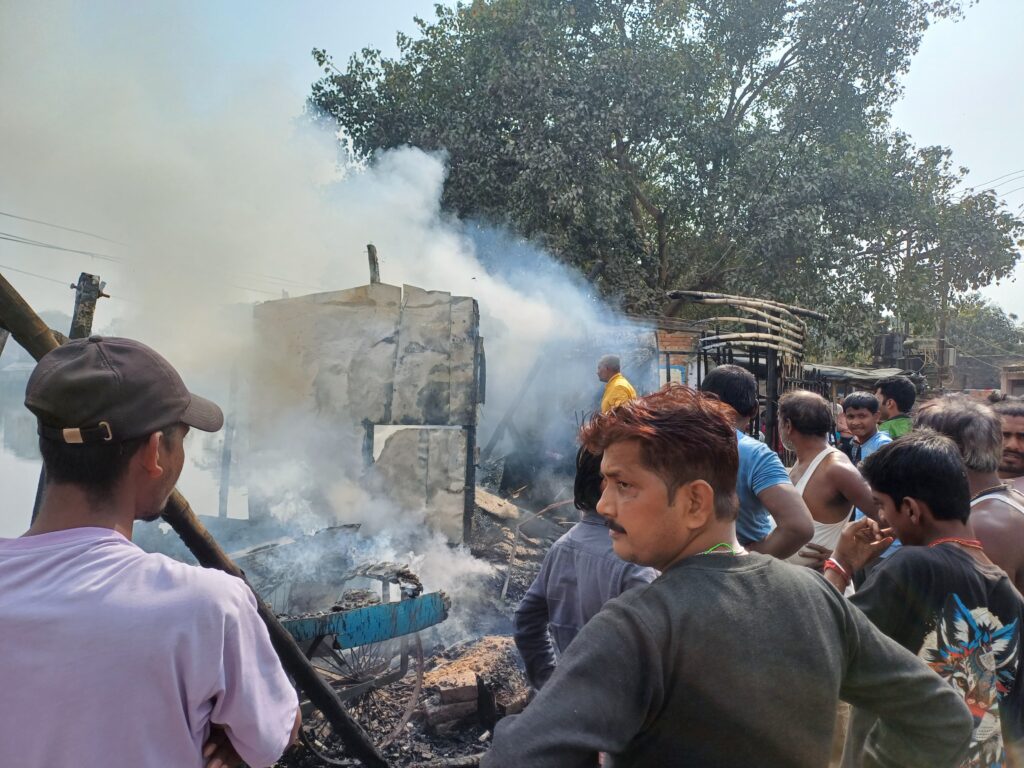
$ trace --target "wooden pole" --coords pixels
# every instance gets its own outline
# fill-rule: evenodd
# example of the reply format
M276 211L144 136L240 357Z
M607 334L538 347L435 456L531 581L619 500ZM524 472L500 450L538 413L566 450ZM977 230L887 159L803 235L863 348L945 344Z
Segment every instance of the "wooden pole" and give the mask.
M370 273L370 283L373 284L381 283L379 263L376 247L372 244L368 244L367 247L368 260Z
M100 276L82 272L80 276L76 288L76 296L69 338L74 339L87 338L91 333L97 300L102 294Z
M96 304L99 297L103 295L99 276L81 272L76 287L76 294L71 325L68 338L73 339L88 338L91 334ZM31 518L32 523L36 520L44 497L46 484L46 474L45 466L41 468Z
M942 293L940 301L939 318L937 333L937 380L936 385L937 389L942 390L948 373L947 359L947 335L948 309L950 289L949 282L948 256L943 255L941 267L941 287Z
M259 614L267 627L271 641L285 670L325 717L352 754L369 768L387 768L388 764L369 738L364 729L348 715L333 689L318 675L293 638L282 626L270 607L253 591L257 601ZM245 580L244 575L219 546L195 515L185 498L175 489L162 513L163 518L177 533L202 566L216 568ZM6 279L0 273L0 324L9 330L17 342L37 360L61 343Z

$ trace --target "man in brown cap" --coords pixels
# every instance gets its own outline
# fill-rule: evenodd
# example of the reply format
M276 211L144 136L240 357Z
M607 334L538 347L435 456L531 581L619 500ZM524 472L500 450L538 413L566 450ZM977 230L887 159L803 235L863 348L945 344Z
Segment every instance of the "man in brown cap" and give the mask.
M225 767L243 759L253 767L272 765L294 739L300 723L296 695L275 655L250 590L241 580L219 571L192 567L140 549L131 542L133 521L158 519L185 464L184 438L190 427L212 432L221 428L224 416L214 403L191 394L169 362L147 346L127 339L94 337L68 343L43 357L27 383L26 406L36 415L47 485L38 516L22 538L0 540L0 624L4 652L0 656L0 754L8 764L31 768L66 765Z

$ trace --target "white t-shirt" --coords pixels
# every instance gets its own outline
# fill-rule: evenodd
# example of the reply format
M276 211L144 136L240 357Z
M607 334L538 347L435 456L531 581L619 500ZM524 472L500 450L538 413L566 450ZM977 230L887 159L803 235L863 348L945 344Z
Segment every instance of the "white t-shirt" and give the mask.
M22 768L107 767L203 768L201 750L213 723L223 725L239 755L253 768L272 765L287 746L299 703L258 616L254 597L242 581L223 572L185 565L159 554L148 554L112 529L82 528L0 541L0 764Z

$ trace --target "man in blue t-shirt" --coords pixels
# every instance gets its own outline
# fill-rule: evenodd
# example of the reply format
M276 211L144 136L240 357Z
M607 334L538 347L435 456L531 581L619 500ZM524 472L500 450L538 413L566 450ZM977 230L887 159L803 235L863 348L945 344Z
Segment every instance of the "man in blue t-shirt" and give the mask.
M749 371L736 365L721 365L710 372L701 384L701 390L715 395L734 410L739 453L737 492L741 508L736 523L737 538L741 544L752 550L784 559L797 552L812 538L814 526L810 511L792 484L785 468L777 455L771 448L746 434L750 420L759 407L757 381Z

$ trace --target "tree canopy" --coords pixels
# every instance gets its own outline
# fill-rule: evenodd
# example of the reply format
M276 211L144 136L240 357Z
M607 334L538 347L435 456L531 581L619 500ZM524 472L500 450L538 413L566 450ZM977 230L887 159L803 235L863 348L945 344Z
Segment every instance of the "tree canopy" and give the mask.
M1010 274L1018 256L1016 243L1024 223L1006 211L991 192L957 192L963 174L944 147L917 148L890 124L889 109L900 92L899 81L930 22L960 14L960 0L477 0L467 5L437 6L435 21L418 20L418 36L399 35L397 58L366 49L338 68L325 51L313 51L326 74L313 86L309 104L315 117L338 124L360 156L405 144L447 152L450 165L443 203L458 215L500 223L543 244L561 260L597 277L603 294L633 312L660 313L666 290L681 288L755 295L824 310L833 318L816 341L821 352L861 349L881 313L894 313L915 324L934 326L935 310L946 300Z

